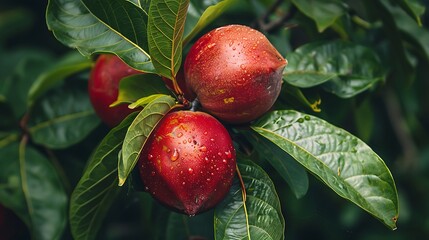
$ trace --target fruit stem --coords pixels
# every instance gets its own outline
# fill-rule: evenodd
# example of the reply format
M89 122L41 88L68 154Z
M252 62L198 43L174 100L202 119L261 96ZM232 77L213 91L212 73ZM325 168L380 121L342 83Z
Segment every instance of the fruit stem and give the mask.
M247 202L246 201L247 196L244 182L242 176L238 167L238 165L236 165L236 169L237 173L240 183L242 191L242 194L243 202Z
M191 107L190 110L193 111L197 111L195 110L199 107L200 103L198 99L199 98L195 98L191 103Z

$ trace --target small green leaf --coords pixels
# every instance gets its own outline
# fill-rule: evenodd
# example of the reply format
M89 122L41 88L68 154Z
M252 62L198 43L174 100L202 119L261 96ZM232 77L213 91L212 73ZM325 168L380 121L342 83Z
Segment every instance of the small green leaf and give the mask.
M71 79L71 81L65 82L61 87L53 89L46 94L43 98L34 105L28 127L29 132L33 141L41 145L51 148L65 148L77 143L84 138L101 122L95 113L89 99L87 92L87 82L79 79Z
M111 205L114 201L119 193L121 188L117 187L118 179L117 170L118 155L120 152L125 135L129 126L136 114L137 113L133 113L121 123L107 134L95 150L91 157L83 174L71 196L70 205L70 221L71 231L75 239L84 239L88 240L96 238L99 229Z
M322 32L335 23L335 21L345 13L345 10L343 6L341 1L337 0L292 0L293 4L304 14L315 21L318 31Z
M307 173L303 167L298 163L294 159L271 142L258 134L251 134L247 133L247 138L252 144L255 149L259 154L263 158L268 161L286 182L290 187L296 198L300 198L304 196L307 192L309 185Z
M385 71L377 55L372 49L349 42L341 41L331 41L327 42L316 42L307 44L300 47L285 57L289 60L289 65L285 68L283 77L285 81L292 85L304 88L311 87L323 84L324 89L335 94L340 97L345 98L349 98L366 90L372 86L377 82L383 80L385 76Z
M151 102L139 113L130 126L125 137L122 149L122 158L119 159L118 166L119 186L122 186L125 182L128 176L133 169L139 159L139 155L143 147L146 140L149 136L156 125L167 112L171 110L176 103L174 98L164 95L159 97Z
M214 222L215 234L215 239L219 240L238 239L284 239L284 234L285 224L281 209L280 202L273 183L265 171L256 164L248 160L239 159L237 164L244 182L247 196L244 202L240 181L236 178L227 196L215 209L215 218Z
M42 155L33 148L27 146L23 140L20 144L16 143L12 143L0 149L0 202L4 205L11 209L20 217L30 230L32 239L41 240L60 240L67 223L67 195L54 166Z
M253 130L269 140L294 158L340 196L354 203L380 220L390 228L395 229L398 216L398 197L396 187L392 175L382 159L368 146L359 139L344 130L334 126L318 118L291 110L271 112L261 119L252 126Z
M124 103L133 103L143 97L147 97L156 94L163 94L168 95L172 93L166 88L165 84L158 75L150 74L139 74L127 77L126 77L121 80L119 84L119 92L117 100L110 106L115 106Z
M183 44L186 45L193 38L203 29L222 14L223 13L233 4L237 3L239 1L235 0L223 0L213 5L208 7L198 18L198 20L189 33L188 32L185 38L184 37ZM197 16L192 16L196 19Z
M89 68L92 66L92 61L89 59L84 57L76 52L72 52L66 55L61 59L58 60L54 65L44 72L39 75L29 90L27 101L27 106L32 106L37 99L44 93L63 80L71 75Z
M147 72L153 72L154 69L146 49L143 49L139 44L144 45L140 39L146 35L142 32L144 20L138 7L132 3L125 1L110 1L113 5L108 4L100 7L100 9L94 9L94 5L89 2L90 9L97 13L94 16L80 0L49 0L47 8L46 17L48 27L59 41L65 45L73 48L77 48L83 55L90 56L95 53L114 53L135 69L141 70ZM124 35L108 24L115 21L115 16L131 8L134 16L140 16L136 19L127 18L127 14L119 16L119 20L115 26L128 35ZM107 9L116 4L121 7L117 9ZM140 24L127 24L131 21L136 21ZM131 34L134 30L136 34L130 39ZM101 15L104 9L108 15ZM103 17L97 18L97 14ZM108 22L103 22L107 18Z
M182 57L182 50L183 36L186 16L189 3L189 0L152 0L149 10L148 29L149 52L152 57L153 64L160 75L170 79L174 79L181 65Z

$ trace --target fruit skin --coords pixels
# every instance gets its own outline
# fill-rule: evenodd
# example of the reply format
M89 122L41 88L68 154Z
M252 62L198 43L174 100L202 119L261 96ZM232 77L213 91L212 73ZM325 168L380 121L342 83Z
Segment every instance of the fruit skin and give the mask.
M178 111L167 114L159 123L148 139L140 155L138 166L141 178L147 191L160 202L176 211L192 216L210 209L217 205L225 196L231 187L236 167L236 155L230 135L223 125L216 119L207 113L188 111Z
M97 59L94 66L91 71L88 84L88 88L90 99L96 113L104 123L106 123L109 127L113 127L117 125L127 116L132 112L137 110L133 109L129 109L127 105L121 105L113 107L109 107L112 103L116 101L119 93L119 83L122 78L136 74L142 73L130 67L126 64L118 57L116 55L108 54L102 54Z
M186 82L191 90L195 92L203 108L210 113L222 120L232 123L244 123L256 119L271 108L280 93L282 81L282 74L287 62L262 33L243 25L229 25L215 29L204 35L192 46L186 57L184 65Z

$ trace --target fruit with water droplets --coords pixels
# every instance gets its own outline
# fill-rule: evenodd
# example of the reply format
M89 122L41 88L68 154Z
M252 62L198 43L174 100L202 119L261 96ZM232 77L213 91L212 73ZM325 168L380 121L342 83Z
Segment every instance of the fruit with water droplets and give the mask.
M204 109L220 119L232 123L244 123L255 119L263 114L271 108L280 93L282 82L282 71L288 63L262 33L246 26L238 25L228 25L211 31L198 39L187 54L184 66L185 78L188 86L197 96Z
M168 114L160 121L146 142L140 155L138 166L141 178L147 191L157 200L167 206L177 211L191 216L205 211L215 206L223 199L230 189L236 168L236 155L230 135L223 125L216 119L207 113L188 111L176 111Z
M115 55L109 54L102 54L97 59L94 66L91 70L90 76L88 84L88 89L91 102L96 113L104 123L106 123L109 127L113 127L117 125L128 115L135 110L129 109L127 105L121 105L113 107L109 105L117 100L119 91L118 89L120 80L125 77L140 73L142 73L130 67Z

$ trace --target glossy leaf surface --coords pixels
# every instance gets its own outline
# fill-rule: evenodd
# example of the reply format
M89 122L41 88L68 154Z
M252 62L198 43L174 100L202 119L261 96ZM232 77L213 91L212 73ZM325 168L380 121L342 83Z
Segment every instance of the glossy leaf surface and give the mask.
M149 50L153 63L159 74L170 79L174 79L181 65L182 57L182 50L183 36L189 0L152 0L149 8L148 31Z
M372 49L352 43L343 41L331 41L327 42L316 42L307 44L300 47L285 57L290 61L288 65L285 69L283 77L285 81L292 85L303 88L316 86L325 83L323 86L326 90L335 94L340 97L345 98L352 97L366 90L372 86L377 82L383 80L385 76L385 70L382 66L378 57Z
M291 110L277 111L268 114L252 126L253 130L269 140L293 157L340 196L354 203L379 219L390 228L395 229L398 216L398 195L392 175L384 162L372 149L359 139L344 130L334 126L318 118Z
M294 194L296 198L300 198L305 195L308 189L309 185L307 173L303 167L298 163L290 156L281 149L271 142L265 138L258 134L249 134L247 138L252 144L255 149L259 154L259 156L263 158L271 164L272 166L287 183Z
M121 123L107 134L95 150L88 162L88 164L82 176L74 190L71 196L70 209L70 221L72 233L75 239L95 239L99 229L109 208L116 198L120 191L118 185L118 164L118 156L122 147L123 140L129 126L136 114L137 113L133 113Z
M316 0L318 1L310 0L292 0L293 4L304 14L315 21L318 31L322 32L335 23L336 20L344 14L345 10L343 6L341 1L337 0Z
M48 3L46 19L48 27L53 33L58 40L69 47L76 48L85 56L89 56L95 53L115 53L131 66L142 71L153 72L154 70L147 51L144 47L144 18L142 14L142 10L132 3L127 1L89 1L88 7L81 0L49 0ZM127 14L120 14L130 10L133 14L134 18ZM113 4L118 8L112 9ZM100 4L104 2L109 2L109 4ZM93 14L89 9L94 10Z
M87 136L99 124L100 120L96 115L88 98L86 81L81 81L81 79L73 79L73 81L67 82L62 86L52 90L39 101L34 106L29 123L29 131L33 141L41 145L51 148L65 148L77 143Z
M122 186L125 182L128 176L134 168L138 160L141 151L147 139L156 125L165 114L176 104L175 99L169 96L163 95L148 104L137 116L132 123L127 131L122 148L122 158L119 159L118 170L119 182L119 186Z
M238 166L245 185L247 197L244 203L240 181L236 178L227 197L215 208L215 239L219 240L236 239L284 239L284 234L285 223L281 211L280 202L273 183L267 174L258 166L249 160L239 159Z

